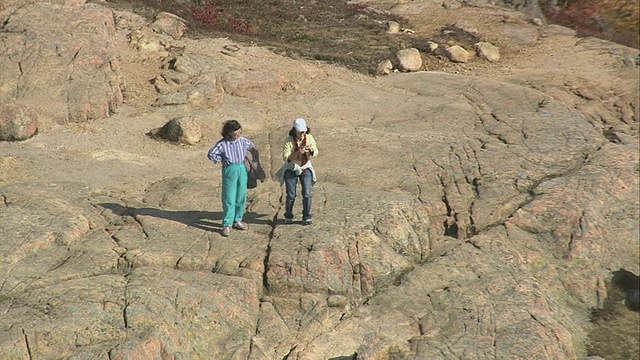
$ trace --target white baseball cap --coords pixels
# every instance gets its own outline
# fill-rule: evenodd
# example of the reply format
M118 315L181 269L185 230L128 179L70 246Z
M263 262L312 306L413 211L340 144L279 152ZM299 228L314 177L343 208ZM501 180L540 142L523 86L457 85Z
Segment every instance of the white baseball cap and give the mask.
M303 118L298 118L294 120L293 125L293 126L297 132L305 132L307 131L307 127L306 122Z

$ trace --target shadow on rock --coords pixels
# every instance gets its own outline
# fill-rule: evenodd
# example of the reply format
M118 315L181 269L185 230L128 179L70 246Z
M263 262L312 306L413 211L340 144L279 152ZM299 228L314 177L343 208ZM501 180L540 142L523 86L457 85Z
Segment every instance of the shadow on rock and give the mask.
M597 356L608 359L617 359L640 360L640 329L638 325L640 318L638 312L638 297L639 277L631 272L621 268L622 269L613 272L611 282L607 281L607 295L602 308L593 309L591 320L594 326L590 331L587 348L588 356Z
M134 207L123 206L115 203L101 203L100 206L110 210L115 214L119 216L129 216L133 217L140 216L150 216L169 220L182 223L206 231L219 231L222 227L222 212L200 211L178 211L164 210L155 208L143 207L138 208ZM268 220L261 220L265 215L253 213L246 213L244 221L249 224L266 224L271 225L272 221Z
M638 311L640 310L640 277L629 271L622 268L618 270L613 272L612 283L625 292L625 303L631 310Z

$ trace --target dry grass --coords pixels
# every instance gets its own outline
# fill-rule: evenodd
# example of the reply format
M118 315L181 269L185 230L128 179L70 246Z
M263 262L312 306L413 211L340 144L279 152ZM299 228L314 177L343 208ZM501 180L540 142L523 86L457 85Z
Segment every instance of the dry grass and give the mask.
M187 36L192 37L221 36L245 43L254 43L271 49L275 52L290 57L326 61L342 65L361 73L371 73L379 61L390 58L397 50L409 46L399 37L386 34L386 22L390 20L406 22L396 16L374 12L361 5L349 4L345 1L327 0L305 1L257 0L218 0L210 2L191 2L152 0L113 0L108 3L116 7L128 9L143 15L150 19L160 11L171 12L183 18L187 24Z
M608 296L602 309L594 310L592 314L592 320L594 327L589 335L589 339L590 343L588 347L589 355L599 356L607 360L636 360L640 359L640 313L629 310L624 304L623 301L625 294L622 290L608 285Z
M442 49L453 43L470 50L479 39L459 29L453 28L443 28L429 36L416 34L409 36L386 33L386 22L395 21L407 28L414 28L410 21L392 14L372 9L349 0L138 0L107 0L106 5L135 12L151 19L162 10L178 15L186 21L188 37L227 37L242 43L251 43L272 49L276 53L296 59L320 60L340 65L364 74L374 74L378 63L388 59L393 61L398 50L413 47L421 50L424 69L449 72L450 64ZM585 0L584 5L579 0L562 0L563 7L549 5L552 0L540 0L552 22L575 28L579 34L604 38L638 48L638 13L633 6L613 7L619 0ZM440 45L436 53L431 53L425 48L427 41L434 41ZM592 15L598 17L598 24L607 23L606 27L593 27ZM637 3L639 0L620 0L626 3Z
M443 64L449 63L443 53L427 55L426 44L429 39L441 45L451 42L472 48L474 38L460 29L442 29L441 33L432 38L416 35L409 36L386 33L388 21L395 21L407 28L412 28L410 21L395 15L371 9L365 6L343 0L230 0L200 1L124 0L109 0L107 4L113 7L132 11L151 19L161 11L171 12L183 18L187 25L187 36L194 38L214 36L227 37L242 43L252 43L271 49L276 53L296 59L320 60L340 65L360 73L373 74L380 61L388 59L393 61L398 50L413 47L420 49L423 53L423 65L430 70L445 70Z

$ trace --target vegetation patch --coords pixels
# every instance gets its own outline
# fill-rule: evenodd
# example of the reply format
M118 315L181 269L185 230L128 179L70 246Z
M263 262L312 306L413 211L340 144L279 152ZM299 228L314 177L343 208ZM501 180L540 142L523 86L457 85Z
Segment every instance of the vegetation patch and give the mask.
M388 59L393 61L398 50L414 47L422 51L424 68L440 72L445 69L447 62L442 50L448 44L455 44L471 50L479 38L454 28L443 28L431 38L421 35L386 34L387 22L395 21L408 28L413 27L409 20L390 13L373 9L354 1L340 0L214 0L200 1L178 0L109 0L106 4L118 9L131 11L152 19L160 12L170 12L186 20L187 30L186 36L194 38L205 37L227 37L237 42L256 44L270 49L276 53L296 59L320 60L344 66L354 71L367 74L374 74L378 63ZM638 48L638 15L637 0L623 0L619 5L617 0L541 0L546 15L551 22L576 29L581 36L595 36L614 41ZM427 41L437 42L441 47L434 53L430 53L426 48Z
M542 11L550 22L565 26L576 30L579 36L592 36L608 40L638 49L640 45L640 6L637 0L540 0Z
M159 12L169 12L179 16L187 22L187 36L194 38L205 37L226 37L242 43L252 43L271 49L276 53L294 58L326 61L344 66L358 72L372 74L380 61L393 58L398 50L410 47L418 38L386 34L387 21L395 21L409 27L409 21L393 14L375 10L358 3L341 0L226 0L204 1L122 0L111 0L106 4L118 9L131 11L152 19Z
M603 308L592 311L592 321L594 325L589 335L589 344L587 349L590 356L599 356L605 359L612 359L636 360L640 359L640 313L629 309L624 305L625 292L617 287L607 284L607 292L608 296L604 304Z

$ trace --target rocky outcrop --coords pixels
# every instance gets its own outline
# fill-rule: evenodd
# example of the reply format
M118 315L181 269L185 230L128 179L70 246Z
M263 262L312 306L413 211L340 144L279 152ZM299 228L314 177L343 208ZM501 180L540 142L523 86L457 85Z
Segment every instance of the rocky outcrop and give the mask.
M0 162L0 246L0 358L66 358L319 359L342 358L375 359L515 358L572 359L585 358L591 308L601 307L612 270L622 268L638 273L638 142L632 130L638 126L637 87L615 92L581 79L559 86L534 76L507 81L433 72L392 73L380 78L361 77L333 67L284 59L257 47L242 47L225 39L193 40L155 34L141 18L119 13L112 44L117 51L134 50L149 61L138 67L122 62L123 79L132 79L141 70L153 96L147 108L132 108L126 104L106 120L67 127L27 142L0 144L7 155ZM250 190L245 220L250 230L221 237L220 173L206 161L206 150L218 139L220 120L239 115L245 132L259 147L265 168L273 177L281 164L281 143L298 113L308 119L321 151L313 161L319 175L314 190L314 224L306 227L283 222L283 190L274 178ZM190 146L174 147L143 136L153 128L174 141L186 141ZM63 12L87 11L88 16L106 11L95 4L76 8L56 8ZM192 128L206 141L187 141L184 130ZM24 7L23 18L47 5ZM579 50L588 53L595 44L583 42Z
M124 81L120 72L117 53L111 40L115 33L115 27L111 11L95 4L77 5L59 5L44 3L22 6L11 12L5 12L1 21L4 25L1 33L3 40L0 44L0 83L0 104L18 103L29 107L38 114L39 129L47 129L53 125L107 118L123 100Z

